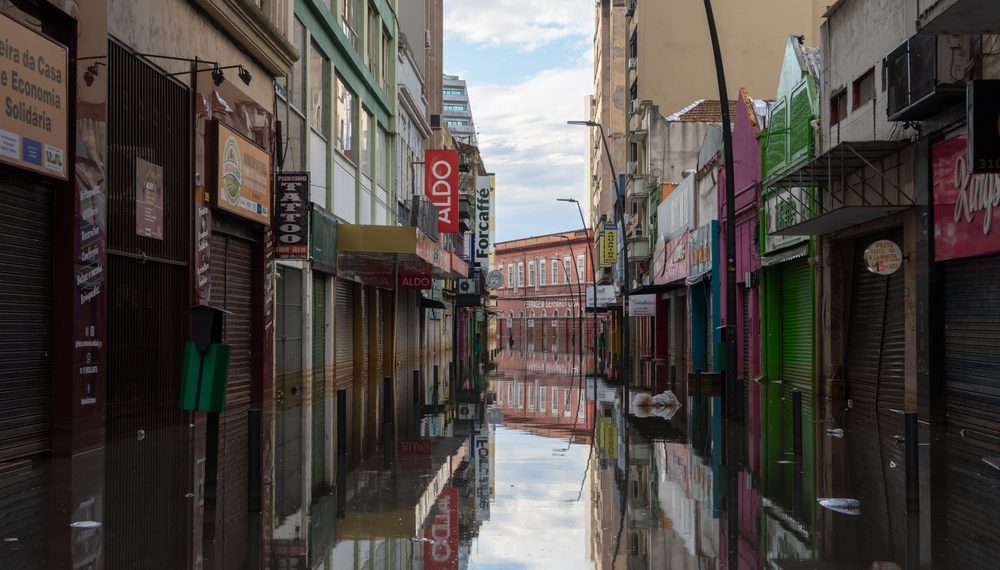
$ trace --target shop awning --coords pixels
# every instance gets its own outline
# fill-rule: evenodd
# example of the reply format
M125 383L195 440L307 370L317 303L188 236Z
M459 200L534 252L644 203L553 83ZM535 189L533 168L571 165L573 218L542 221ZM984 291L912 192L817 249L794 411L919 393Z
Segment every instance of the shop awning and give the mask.
M685 287L685 282L682 280L677 282L662 284L650 284L644 285L630 291L628 295L656 294L666 292L675 289Z
M450 251L443 249L439 243L414 226L391 226L348 224L339 224L338 229L338 271L341 276L357 280L370 285L386 288L393 288L393 279L397 266L401 273L429 274L437 278L460 278L468 275L468 263Z
M776 197L784 212L793 213L797 221L779 229L771 229L772 235L822 235L867 222L901 211L915 204L913 197L905 191L900 153L908 142L896 140L844 141L798 168L766 184L769 189L780 190ZM808 192L794 192L790 190L809 188Z
M803 243L796 246L774 253L761 257L761 266L768 267L781 263L807 257L809 253L809 243Z

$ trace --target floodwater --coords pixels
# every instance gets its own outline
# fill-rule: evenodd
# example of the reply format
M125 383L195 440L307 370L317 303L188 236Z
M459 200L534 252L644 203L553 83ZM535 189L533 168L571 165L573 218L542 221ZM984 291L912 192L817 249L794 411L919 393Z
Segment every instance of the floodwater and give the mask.
M766 389L755 383L743 387L728 405L715 379L673 383L679 406L639 406L623 417L623 400L656 393L652 386L625 386L584 374L575 355L505 351L497 358L498 368L487 377L489 398L483 404L448 413L435 446L454 438L457 467L446 483L427 487L434 500L416 534L399 543L405 556L390 556L385 537L371 537L364 548L338 541L332 568L578 569L949 568L995 568L1000 556L1000 472L989 462L995 442L938 434L921 427L920 484L908 510L902 416L854 409L839 418L818 418L812 408L787 405L800 417L774 420Z

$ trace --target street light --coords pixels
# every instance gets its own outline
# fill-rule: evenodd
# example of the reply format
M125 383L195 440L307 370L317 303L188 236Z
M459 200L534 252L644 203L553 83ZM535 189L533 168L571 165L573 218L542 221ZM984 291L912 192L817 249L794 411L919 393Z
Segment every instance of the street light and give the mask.
M565 235L559 234L558 237L567 241L574 267L576 268L577 280L577 295L579 306L577 318L578 324L577 333L579 340L581 366L583 358L583 346L584 340L582 334L582 309L585 305L581 281L579 275L579 270L576 263L576 255L573 249L571 238ZM572 286L572 282L567 275L567 284ZM553 258L560 262L557 256Z
M578 200L570 198L557 198L557 201L562 202L573 203L577 206L585 236L588 241L587 250L589 256L591 267L591 281L595 303L594 310L592 317L593 335L592 333L594 374L596 378L598 355L597 337L596 302L597 297L596 282L596 268L592 246L592 241L591 234L588 230L587 225L582 210L582 206ZM583 310L586 311L586 304L584 298ZM576 259L574 254L574 267L576 264ZM579 283L579 267L578 270L578 285ZM568 240L570 239L565 236L561 236Z
M627 240L623 239L622 260L624 271L622 282L622 314L621 318L622 338L622 368L624 400L626 407L626 415L629 400L630 366L628 355L630 343L627 310L629 291L629 280L628 249ZM594 127L598 129L600 134L602 143L611 173L616 195L616 216L621 224L622 232L625 228L624 215L625 206L623 192L621 188L602 124L591 120L583 121L567 121L567 124ZM596 317L596 285L595 287L595 319Z

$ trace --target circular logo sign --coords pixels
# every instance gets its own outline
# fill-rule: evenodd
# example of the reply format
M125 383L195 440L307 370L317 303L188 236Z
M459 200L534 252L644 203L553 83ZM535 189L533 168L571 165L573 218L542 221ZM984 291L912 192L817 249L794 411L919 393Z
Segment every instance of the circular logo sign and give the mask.
M241 167L241 153L235 137L229 136L225 144L223 153L222 176L224 184L223 195L227 202L234 206L238 206L242 182Z
M488 288L493 289L497 289L503 286L503 277L501 272L497 270L492 270L487 273L486 280L486 284Z
M864 254L865 263L869 271L881 275L890 275L897 271L900 267L902 262L902 253L898 245L890 240L879 240L872 243L865 249Z

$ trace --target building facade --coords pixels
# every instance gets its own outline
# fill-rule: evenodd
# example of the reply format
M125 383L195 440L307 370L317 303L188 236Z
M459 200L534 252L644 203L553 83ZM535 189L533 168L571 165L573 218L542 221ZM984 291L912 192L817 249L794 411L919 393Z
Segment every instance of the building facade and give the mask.
M454 138L459 142L478 147L478 137L473 117L467 83L460 76L444 74L442 85L442 121L448 128Z

